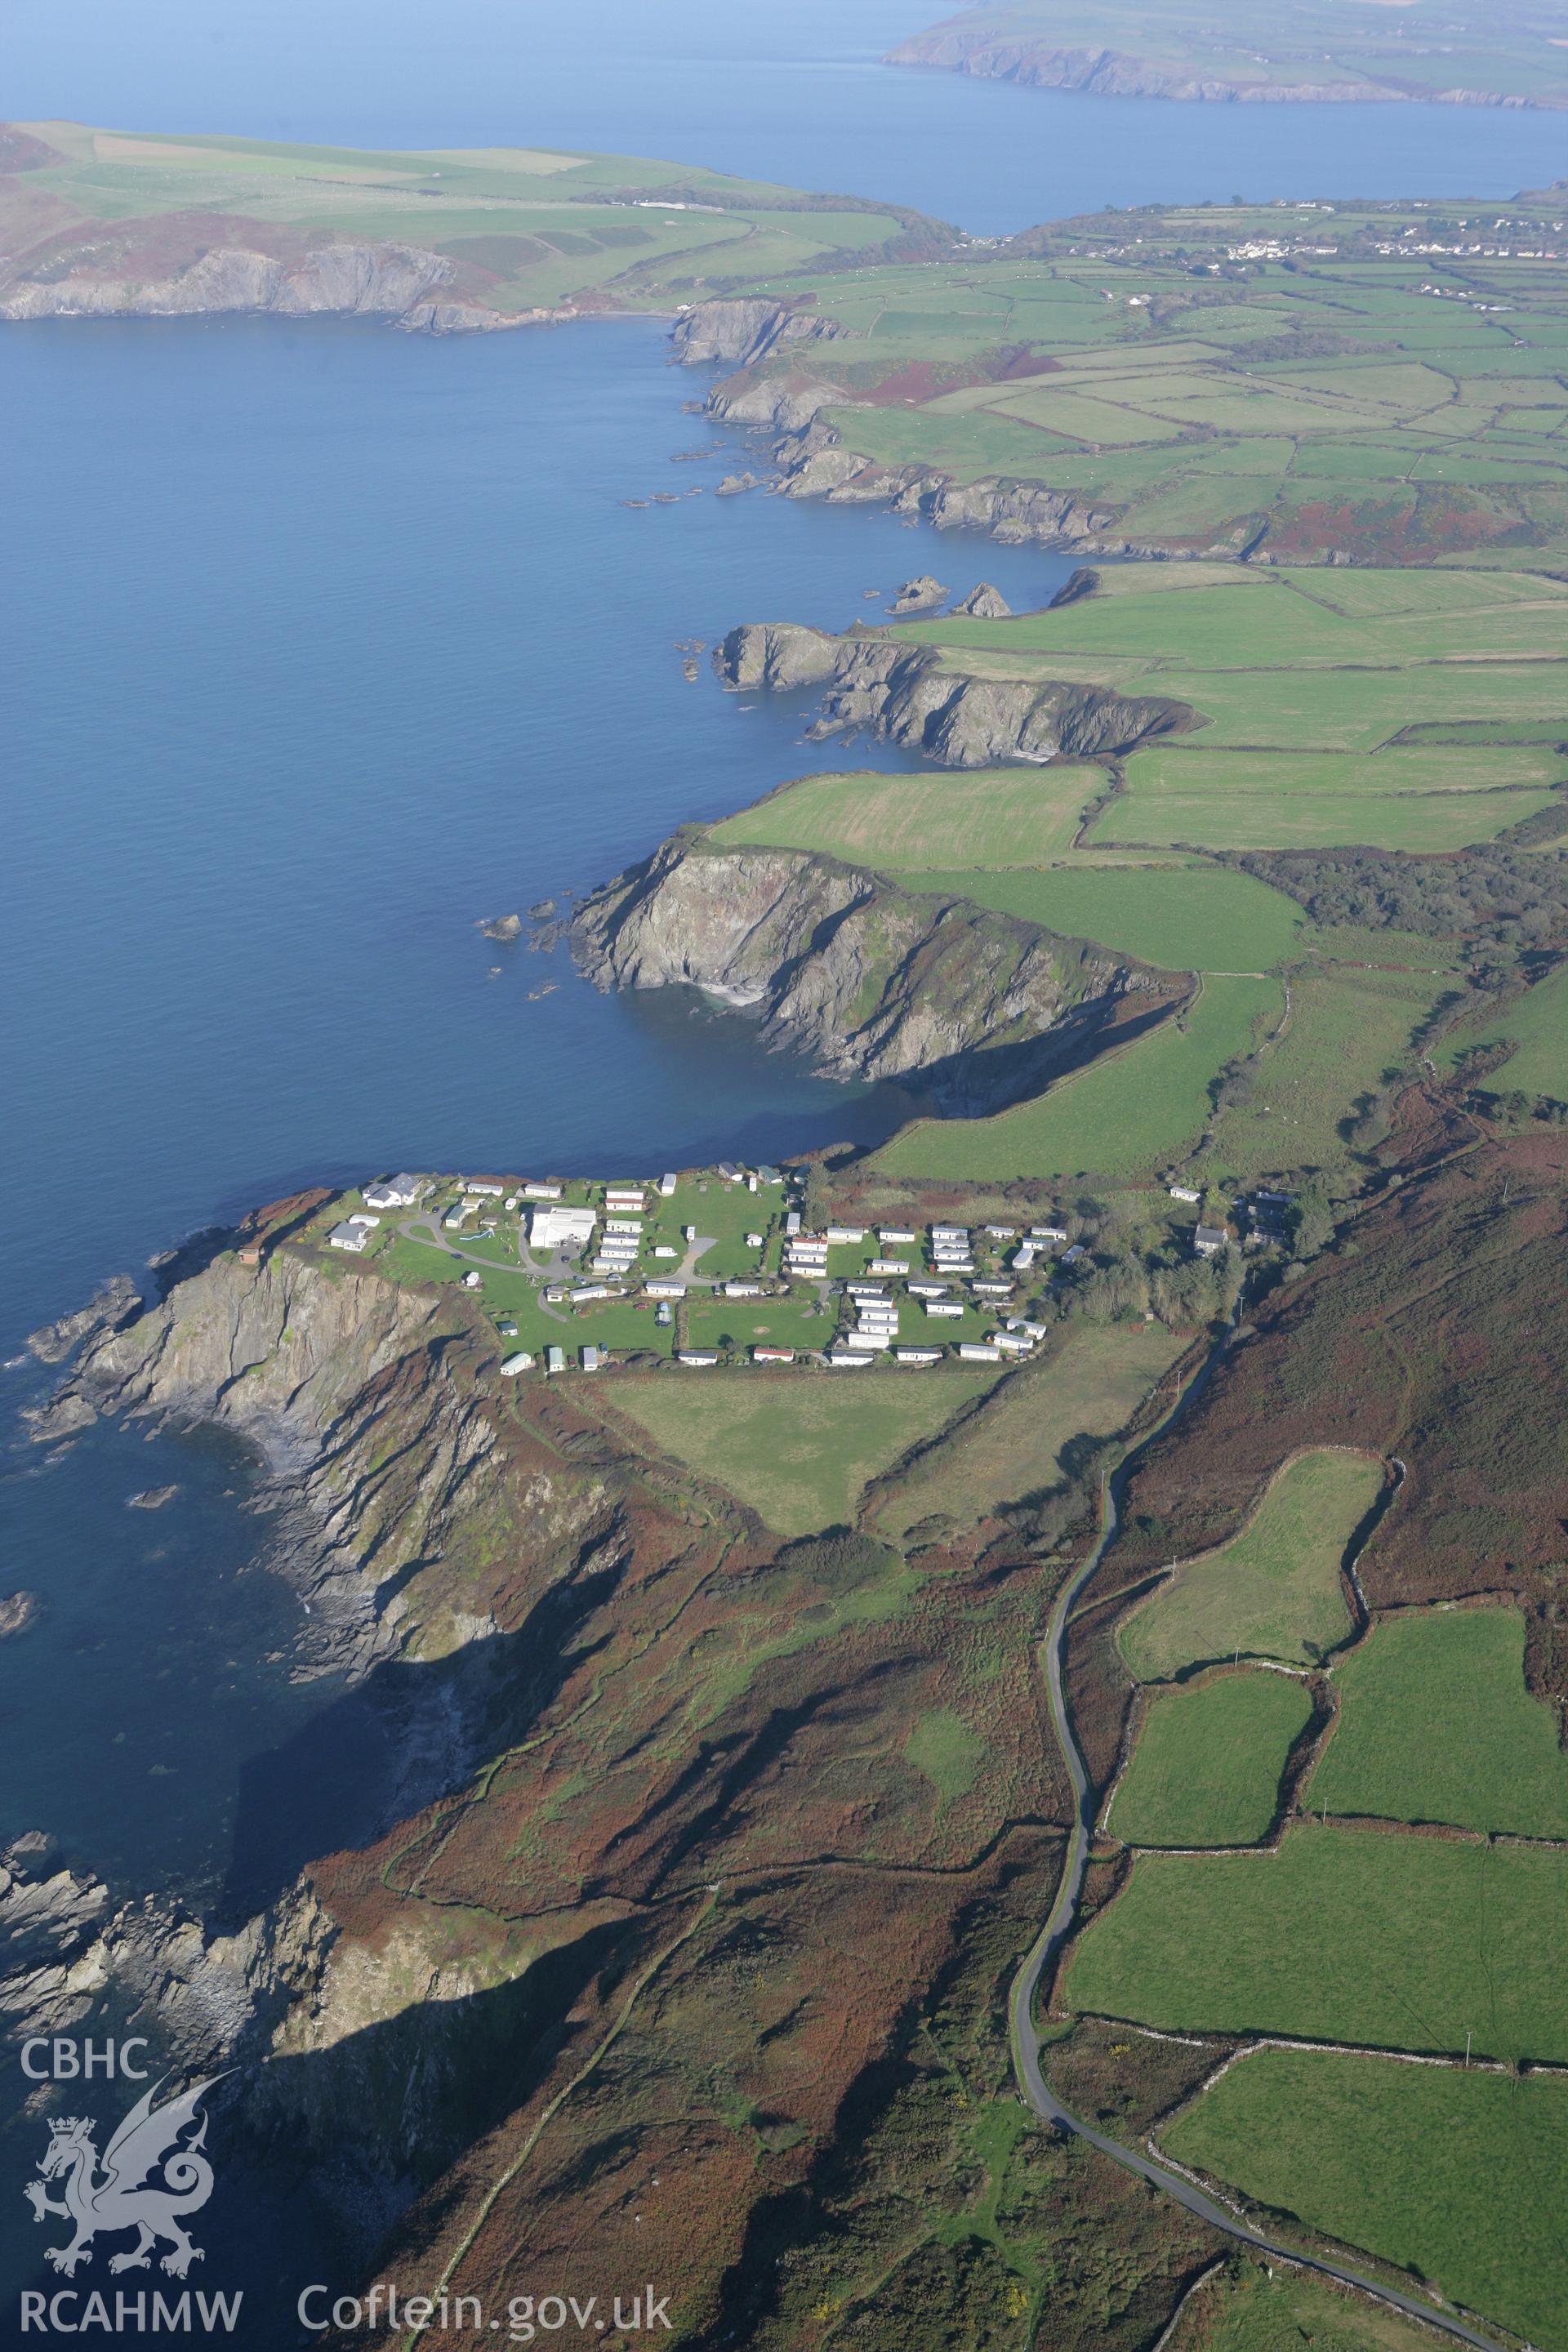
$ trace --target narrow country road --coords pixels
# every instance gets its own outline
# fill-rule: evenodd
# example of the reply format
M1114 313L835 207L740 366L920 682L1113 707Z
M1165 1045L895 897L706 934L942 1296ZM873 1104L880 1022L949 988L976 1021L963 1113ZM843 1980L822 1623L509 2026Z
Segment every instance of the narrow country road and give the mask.
M1242 2221L1183 2175L1092 2127L1064 2106L1047 2084L1041 2067L1033 2009L1038 1987L1073 1930L1092 1837L1095 1806L1087 1770L1073 1733L1063 1683L1063 1650L1072 1607L1117 1536L1121 1500L1129 1471L1140 1454L1172 1424L1203 1389L1231 1342L1234 1322L1166 1414L1133 1445L1104 1485L1100 1532L1093 1550L1057 1598L1042 1652L1052 1723L1073 1784L1074 1822L1062 1877L1047 1919L1016 1976L1009 2000L1009 2028L1015 2074L1026 2103L1043 2122L1076 2134L1126 2170L1150 2182L1205 2223L1260 2253L1298 2264L1364 2292L1483 2352L1504 2352L1501 2345L1426 2302L1344 2267L1271 2241Z

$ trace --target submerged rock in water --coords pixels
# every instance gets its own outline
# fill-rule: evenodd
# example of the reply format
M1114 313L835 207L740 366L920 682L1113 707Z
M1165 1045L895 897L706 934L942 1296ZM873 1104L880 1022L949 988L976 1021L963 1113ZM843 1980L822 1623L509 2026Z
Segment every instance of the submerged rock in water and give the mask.
M164 1507L180 1491L177 1482L132 1494L127 1499L127 1507L146 1511L154 1511Z
M26 1591L18 1591L0 1599L0 1639L13 1638L24 1633L36 1619L40 1605L37 1594Z

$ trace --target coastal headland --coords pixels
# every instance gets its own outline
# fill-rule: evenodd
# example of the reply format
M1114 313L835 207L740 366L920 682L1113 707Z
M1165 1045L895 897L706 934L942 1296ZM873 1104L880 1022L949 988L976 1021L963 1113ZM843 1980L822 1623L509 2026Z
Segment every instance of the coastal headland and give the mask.
M5 318L331 311L451 331L639 308L675 315L674 345L775 496L890 506L982 563L980 533L1079 551L1081 570L1043 611L919 574L843 632L736 614L702 691L805 695L847 761L670 839L574 907L561 935L600 986L701 989L837 1077L896 1077L919 1114L878 1150L670 1170L415 1169L279 1200L35 1337L59 1381L33 1420L51 1459L103 1417L239 1439L275 1516L275 1564L309 1605L299 1656L383 1696L404 1734L382 1813L279 1867L257 1916L226 1933L10 1859L0 1900L36 1926L9 2006L52 2027L128 1994L184 2063L243 2068L254 2147L337 2215L353 2274L504 2300L508 2279L657 2278L691 2345L1104 2347L1266 2343L1277 2326L1401 2351L1428 2338L1379 2287L1496 2343L1568 2346L1552 1965L1566 1915L1561 1443L1568 1229L1563 583L1568 258L1561 191L1495 206L1208 207L1058 223L992 246L908 215L612 158L374 156L26 126L6 144ZM1270 2266L1118 2158L1183 2168L1272 2245L1348 2266L1369 2294ZM1016 2071L1008 1992L1071 1856L1082 1883ZM900 746L910 773L856 770L857 734ZM1042 2130L1029 2066L1084 2135Z
M1474 106L1561 107L1568 103L1568 79L1545 17L1535 8L1508 4L1467 15L1431 0L1395 0L1395 5L1343 6L1301 0L1284 9L1247 0L1213 25L1194 22L1190 11L1163 0L1086 0L1064 7L1047 0L986 0L899 44L886 58L893 65L931 68L1096 96L1234 104L1406 102Z

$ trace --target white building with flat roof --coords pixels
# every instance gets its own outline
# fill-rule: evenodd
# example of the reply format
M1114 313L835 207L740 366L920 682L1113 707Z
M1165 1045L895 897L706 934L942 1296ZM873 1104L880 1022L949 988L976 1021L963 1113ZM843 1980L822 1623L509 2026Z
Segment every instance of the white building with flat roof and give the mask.
M594 1209L566 1205L534 1207L530 1213L529 1233L530 1247L535 1251L581 1250L592 1237L597 1221Z

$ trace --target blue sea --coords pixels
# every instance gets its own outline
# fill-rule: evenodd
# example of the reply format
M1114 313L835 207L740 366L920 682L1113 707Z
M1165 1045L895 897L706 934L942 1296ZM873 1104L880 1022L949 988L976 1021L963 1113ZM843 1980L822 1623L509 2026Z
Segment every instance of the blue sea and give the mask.
M46 1377L17 1355L24 1333L187 1232L295 1187L412 1163L571 1171L768 1155L887 1132L906 1108L896 1090L836 1087L758 1046L751 1024L686 996L599 997L558 953L493 946L475 923L593 887L683 823L731 810L836 753L800 740L805 710L686 682L677 643L773 616L841 628L910 573L931 569L957 593L990 578L1016 608L1048 599L1069 562L852 511L711 494L745 447L686 412L706 378L673 367L658 321L433 342L371 325L237 320L45 324L0 330L0 418L8 530L0 575L8 860L0 950L7 1010L3 1352L12 1405L36 1396ZM935 14L912 0L797 0L781 56L779 12L662 4L310 0L11 0L7 112L367 144L527 142L645 152L910 203L986 233L1107 200L1412 192L1500 196L1568 166L1562 117L1413 109L1200 109L1060 98L877 66L881 49ZM299 1604L265 1573L247 1465L228 1447L103 1430L44 1463L7 1419L0 1465L0 1589L41 1596L34 1629L0 1647L0 1839L44 1828L76 1865L221 1908L262 1898L291 1862L364 1823L384 1753L332 1684L291 1680ZM128 1509L134 1492L177 1486L162 1511Z
M531 143L673 158L806 187L900 199L978 234L1000 234L1100 204L1287 196L1505 196L1568 174L1568 121L1552 112L1410 106L1207 106L1094 100L878 64L890 46L955 11L938 0L7 0L4 107L13 118L68 117L138 129L197 129L298 141L403 147Z

